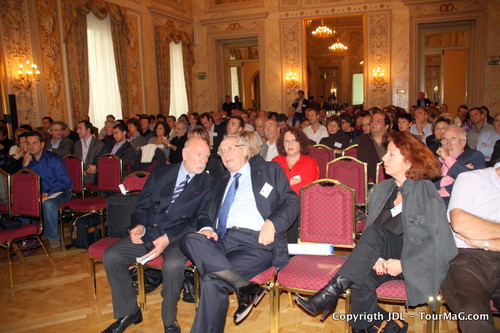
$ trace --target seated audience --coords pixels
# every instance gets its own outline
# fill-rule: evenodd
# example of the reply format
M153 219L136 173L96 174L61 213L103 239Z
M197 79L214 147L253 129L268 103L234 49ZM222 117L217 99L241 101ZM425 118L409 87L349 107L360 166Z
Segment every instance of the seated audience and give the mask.
M140 119L140 133L145 139L147 142L153 135L153 131L150 129L151 121L148 115L142 115Z
M327 123L326 127L329 134L329 136L321 139L319 143L327 146L334 150L336 154L342 154L342 151L349 146L350 142L349 136L345 134L341 131L341 119L337 116L331 116L327 118Z
M181 120L176 123L175 129L176 135L170 142L167 146L170 150L170 154L169 159L170 163L182 163L182 151L187 140L187 126L188 126L187 122Z
M310 125L303 129L303 130L307 137L311 140L316 144L320 142L322 138L328 137L328 132L326 128L319 121L319 110L317 109L308 108L306 111L306 116L310 124Z
M351 141L351 145L358 144L359 144L359 139L360 139L362 135L371 133L370 132L370 126L372 115L368 113L368 114L361 117L361 121L360 124L362 132L359 136L357 136Z
M494 147L495 143L500 139L500 113L497 113L494 118L493 126L493 130L485 132L479 135L477 145L477 150L483 153L484 157L488 164L490 162Z
M234 290L238 300L238 307L233 317L236 324L243 321L264 294L264 289L258 284L248 281L254 276L273 266L280 268L287 264L288 256L285 232L296 218L298 211L298 199L296 193L292 191L282 170L276 163L268 163L257 157L250 158L250 150L243 139L229 134L221 143L219 151L223 164L228 170L222 178L214 180L209 203L198 217L199 232L186 235L181 241L180 248L198 267L201 278L201 295L191 332L223 332L229 303L227 293Z
M115 124L115 121L107 120L106 122L105 120L105 125L103 129L102 129L100 133L99 138L104 144L107 144L109 142L113 142L114 140L113 133L114 135L113 128Z
M244 129L246 131L254 132L255 131L254 127L250 124L249 125L250 115L247 111L242 111L240 114L240 115L243 120L245 124Z
M55 154L49 151L44 150L45 144L41 135L37 132L28 132L26 142L28 147L29 153L24 156L22 166L37 173L40 177L42 197L44 234L48 237L50 248L55 248L60 246L58 234L58 206L71 199L71 190L72 184L65 165L63 161Z
M347 288L351 287L351 313L360 319L349 322L355 332L367 331L406 332L409 325L402 320L393 320L388 312L378 305L376 290L384 282L403 279L405 283L407 306L415 306L428 302L430 297L437 298L440 285L448 270L450 260L454 258L457 252L446 216L445 205L433 185L429 180L439 175L439 164L431 152L423 142L408 132L393 132L388 135L389 144L383 159L386 172L393 177L377 185L370 196L367 223L360 240L347 260L328 284L315 294L307 299L300 296L294 296L299 304L311 314L325 311L323 318L336 308L338 298Z
M239 135L244 129L245 127L245 123L242 117L234 115L228 119L226 130L227 134L235 135Z
M148 140L147 144L153 144L157 145L157 148L161 150L165 156L166 161L169 157L170 153L170 149L168 148L170 141L168 137L170 130L166 123L161 121L156 121L154 129L154 135Z
M188 114L188 120L189 120L187 129L188 133L195 128L199 128L202 127L199 123L199 114L196 112L192 112Z
M270 161L279 154L278 153L276 142L279 136L279 129L277 121L272 119L265 120L264 130L265 134L266 142L262 144L260 154L266 161Z
M14 155L20 146L19 136L20 134L28 132L29 131L23 128L17 128L14 133L14 139L15 143L9 150L9 151L8 155L10 156Z
M114 141L108 141L104 146L101 156L107 153L114 154L122 160L122 177L125 177L128 173L127 168L130 163L133 159L136 151L128 141L126 135L127 133L125 125L120 123L113 126L113 131Z
M216 154L211 153L207 163L205 171L211 175L213 179L217 179L223 176L225 170L220 160ZM205 128L196 128L191 131L188 135L188 139L195 138L199 138L207 142L207 144L210 144L209 138L209 134ZM250 133L252 132L247 132Z
M166 122L168 125L170 129L170 132L168 136L169 140L171 140L175 137L175 133L176 117L171 115L170 115L166 117Z
M55 121L50 124L49 131L51 135L51 140L45 142L45 150L51 151L57 155L61 158L69 154L73 154L74 146L74 141L64 136L64 133L67 127L67 125L63 122Z
M359 160L367 163L369 181L375 182L377 175L376 166L382 159L386 152L386 145L385 137L390 125L390 119L387 115L380 111L373 114L370 124L370 133L362 135L359 140L358 150L357 155Z
M80 140L75 143L74 148L74 154L80 158L84 163L84 179L85 183L96 183L97 163L98 157L102 155L102 151L104 148L104 144L95 137L92 134L93 125L87 120L83 120L77 123L77 132Z
M357 130L354 128L355 124L352 114L348 113L349 112L344 112L339 115L339 116L341 120L341 124L342 132L348 136L351 144L352 140L358 136L361 135L361 131Z
M451 124L444 132L441 141L441 146L436 152L441 163L441 178L434 182L439 193L442 197L446 205L448 205L450 196L452 192L453 186L457 176L461 173L477 169L481 169L485 168L485 160L483 155L479 151L471 149L465 150L467 135L464 129Z
M402 132L403 131L410 131L410 127L412 124L412 118L410 114L404 113L402 114L400 114L397 118L398 130Z
M102 332L109 333L123 332L128 326L142 322L142 313L136 302L136 296L128 266L135 263L137 258L145 255L153 259L161 255L164 259L162 267L163 285L161 294L163 298L161 314L165 332L181 332L176 318L177 312L177 302L183 285L186 257L179 249L179 242L183 235L196 230L196 220L199 210L208 202L210 194L211 177L203 171L210 153L208 145L202 139L194 138L187 141L182 153L183 163L159 166L154 169L144 187L134 211L131 216L132 226L129 235L110 246L104 253L103 262L107 277L111 287L114 317L118 319Z
M6 164L1 167L9 174L13 174L22 168L23 159L25 155L29 153L28 150L28 146L26 140L29 132L24 132L18 135L19 145L14 154L10 156Z
M411 133L417 136L425 143L428 136L432 135L432 125L428 121L428 114L425 108L420 107L415 110L415 122L410 128L410 133Z
M451 123L452 122L448 119L443 118L439 118L435 123L433 126L433 134L426 138L426 144L432 152L436 155L437 155L437 151L440 146L441 148L441 139L444 132L448 127Z
M0 126L0 151L6 155L8 155L10 148L15 144L14 140L8 138L8 132L6 127L2 126Z
M472 149L477 149L477 144L479 135L486 132L494 130L493 126L487 123L485 114L481 109L476 107L469 110L468 113L472 125L471 129L467 133L467 142L468 146Z
M140 128L140 123L138 119L134 117L129 119L126 123L128 130L129 135L128 140L133 147L137 150L142 146L146 144L148 142L147 141L144 136L142 136L139 130Z
M265 116L258 116L255 120L255 131L258 135L258 138L261 143L261 145L266 142L265 131L265 122L266 122L268 118Z
M202 125L206 130L209 136L209 142L211 149L211 154L216 154L218 148L221 142L226 131L225 124L220 122L217 126L214 122L214 120L211 114L206 112L200 116L200 121ZM220 115L220 112L216 113Z
M284 171L292 189L299 195L301 188L319 179L319 169L316 161L312 158L306 155L311 146L310 141L304 133L298 128L293 127L281 134L277 142L278 153L281 154L271 160L278 163ZM287 231L287 241L290 243L296 243L298 239L298 218L291 227Z
M456 180L451 197L448 210L451 225L455 233L455 241L458 248L458 254L450 263L450 268L446 277L441 286L445 300L451 310L457 314L463 314L464 318L469 315L487 315L488 319L459 320L459 326L462 333L488 332L492 333L500 331L494 324L492 312L490 308L490 299L496 308L500 310L500 217L499 213L500 193L500 164L498 163L493 167L460 174Z

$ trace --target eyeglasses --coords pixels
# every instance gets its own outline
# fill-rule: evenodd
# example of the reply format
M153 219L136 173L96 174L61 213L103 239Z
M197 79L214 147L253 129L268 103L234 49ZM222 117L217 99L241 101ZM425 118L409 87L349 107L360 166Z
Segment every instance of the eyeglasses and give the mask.
M217 152L218 155L221 156L226 153L229 152L233 151L235 148L245 146L243 145L230 145L225 148L219 148Z
M444 143L442 144L449 142L453 144L457 143L459 141L463 141L463 139L458 139L454 137L450 138L443 138L441 139L441 143Z

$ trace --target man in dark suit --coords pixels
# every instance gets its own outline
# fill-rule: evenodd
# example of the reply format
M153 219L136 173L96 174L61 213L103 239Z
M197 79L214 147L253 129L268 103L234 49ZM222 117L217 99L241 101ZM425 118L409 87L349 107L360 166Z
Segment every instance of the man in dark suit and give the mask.
M309 102L308 100L304 98L304 91L300 90L298 92L298 97L292 105L296 110L296 115L299 119L299 120L305 117L305 110L308 108Z
M248 315L252 308L264 294L264 289L257 284L248 282L251 278L272 266L280 268L285 266L288 262L286 231L294 221L298 213L298 197L290 187L287 178L278 164L265 162L258 154L250 159L249 148L239 136L227 135L221 144L218 153L228 171L224 176L214 182L210 202L199 216L198 223L201 228L199 232L186 235L181 241L180 248L197 266L201 276L201 293L200 302L191 332L223 332L228 304L228 292L234 290L238 298L238 307L233 320L238 324Z
M211 151L214 155L216 153L223 138L226 132L225 123L219 123L219 125L216 125L212 116L210 113L207 112L200 115L200 121L202 125L207 131L209 135L211 146Z
M51 151L57 155L61 158L69 154L72 154L74 149L74 142L70 138L64 137L64 132L66 131L67 125L63 122L57 121L53 121L49 127L49 131L51 135L51 139L45 142L45 150Z
M465 150L467 143L467 135L464 129L454 125L450 125L443 134L441 140L442 145L436 152L439 156L439 160L441 163L442 177L434 182L437 189L446 205L448 206L454 183L459 174L465 172L473 170L482 169L486 167L485 159L483 154L477 150L469 149Z
M186 256L179 250L178 243L181 237L187 233L197 230L196 219L199 210L209 199L210 193L211 177L204 171L210 152L208 145L204 140L197 138L188 139L182 152L183 163L157 166L150 175L131 218L133 226L128 237L122 239L108 248L104 254L103 261L112 292L114 316L117 320L103 332L122 332L132 324L139 324L142 320L142 314L136 303L136 295L128 269L129 265L135 263L137 257L148 256L151 260L161 255L165 258L162 268L163 278L162 297L162 317L166 332L181 332L176 320L177 304L184 279Z
M417 107L421 107L424 108L430 106L431 102L430 99L426 98L424 92L419 92L418 95L417 103Z
M102 142L92 135L93 126L91 122L87 120L83 120L77 123L77 132L80 139L74 144L74 154L84 161L84 167L85 183L95 183L97 170L97 166L96 166L98 157L101 156L104 145Z
M114 154L119 157L122 161L122 177L127 176L127 168L130 163L135 157L135 150L131 144L127 140L127 131L126 127L123 123L119 123L113 126L113 141L108 140L105 145L101 156L105 154L110 153Z

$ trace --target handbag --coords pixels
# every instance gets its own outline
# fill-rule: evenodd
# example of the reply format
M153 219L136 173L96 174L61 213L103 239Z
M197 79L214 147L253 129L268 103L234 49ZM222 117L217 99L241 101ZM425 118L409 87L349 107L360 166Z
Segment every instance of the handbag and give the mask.
M4 230L10 230L18 228L22 226L22 223L20 219L16 217L1 217L0 220L0 228Z

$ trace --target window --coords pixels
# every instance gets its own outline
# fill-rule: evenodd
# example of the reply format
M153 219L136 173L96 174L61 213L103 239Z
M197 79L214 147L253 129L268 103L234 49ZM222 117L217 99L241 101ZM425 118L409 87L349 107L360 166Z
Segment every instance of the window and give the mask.
M188 112L188 102L185 82L182 49L182 42L178 43L171 42L170 45L170 83L170 107L169 114L178 118L180 115Z
M121 100L119 91L112 39L110 21L110 16L103 20L98 20L91 12L87 17L87 36L89 67L89 87L90 91L89 112L90 119L94 126L101 128L104 124L105 119L107 114L113 114L118 119L122 118Z

